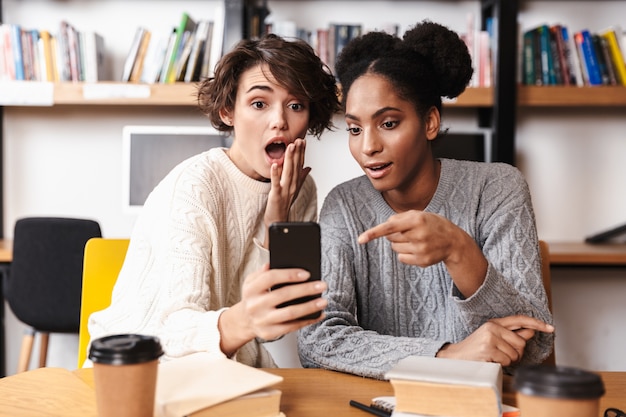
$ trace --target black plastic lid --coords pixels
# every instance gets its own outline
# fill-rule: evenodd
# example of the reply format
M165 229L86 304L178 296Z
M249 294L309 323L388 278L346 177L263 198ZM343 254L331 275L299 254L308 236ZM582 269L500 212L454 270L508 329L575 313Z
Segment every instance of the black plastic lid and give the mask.
M153 336L148 336L136 334L121 334L103 337L95 340L91 344L89 352L89 359L94 363L114 365L135 364L151 361L159 358L163 353L162 347L158 338Z
M600 398L605 392L604 385L600 376L597 374L576 368L559 366L533 365L531 366L524 366L517 369L513 381L514 389L520 393L527 395L555 398L584 399Z

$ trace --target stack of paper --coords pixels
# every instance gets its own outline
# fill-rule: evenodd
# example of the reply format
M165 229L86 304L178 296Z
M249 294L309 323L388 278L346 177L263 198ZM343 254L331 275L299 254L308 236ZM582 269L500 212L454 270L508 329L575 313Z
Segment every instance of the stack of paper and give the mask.
M155 405L155 417L178 417L189 416L198 417L221 416L242 416L275 417L280 416L280 391L271 387L282 381L282 377L242 364L224 357L201 352L159 364Z

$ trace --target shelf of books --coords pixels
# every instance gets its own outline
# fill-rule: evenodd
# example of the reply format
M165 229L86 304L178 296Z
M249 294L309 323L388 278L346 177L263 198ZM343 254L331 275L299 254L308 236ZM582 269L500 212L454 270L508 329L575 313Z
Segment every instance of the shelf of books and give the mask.
M626 35L618 24L601 30L593 31L588 29L570 30L566 25L556 24L542 24L523 31L521 43L521 65L519 69L522 83L529 86L575 86L579 87L598 86L615 86L626 87ZM581 90L587 92L592 90Z
M618 24L599 30L580 29L572 30L565 25L558 24L545 24L523 29L520 48L521 56L519 71L522 86L518 90L518 105L529 107L579 107L626 106L626 63L624 57L626 53L626 35Z

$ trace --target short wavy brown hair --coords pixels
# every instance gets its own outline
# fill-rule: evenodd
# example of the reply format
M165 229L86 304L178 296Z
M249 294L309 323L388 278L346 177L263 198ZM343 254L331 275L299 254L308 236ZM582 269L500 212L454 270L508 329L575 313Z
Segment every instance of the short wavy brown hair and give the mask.
M288 90L299 99L309 103L309 119L308 132L319 138L325 129L333 129L332 116L340 110L336 80L328 68L315 53L311 46L301 40L287 40L274 34L269 34L257 39L240 41L230 52L223 56L216 66L214 77L205 79L198 85L197 98L200 110L208 116L213 126L220 131L231 132L234 127L224 124L219 115L221 110L233 111L239 82L242 73L257 65L266 65L277 82Z

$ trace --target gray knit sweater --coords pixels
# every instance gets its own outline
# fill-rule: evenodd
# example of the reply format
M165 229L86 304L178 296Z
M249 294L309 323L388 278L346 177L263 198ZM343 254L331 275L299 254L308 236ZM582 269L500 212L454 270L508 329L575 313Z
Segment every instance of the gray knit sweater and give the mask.
M399 263L387 239L382 238L363 245L357 244L357 237L364 231L386 220L395 213L365 176L348 181L334 188L326 198L320 216L322 231L322 275L328 283L326 317L321 323L302 329L298 337L299 354L303 366L326 368L381 379L394 363L409 355L434 356L446 342L455 343L464 339L489 319L522 313L552 323L542 280L536 226L528 186L520 172L512 166L499 163L490 164L443 159L439 183L435 194L425 211L441 214L460 227L475 239L489 263L484 283L475 294L465 299L455 287L443 263L424 268ZM553 340L552 334L537 333L527 345L522 363L538 363L549 354Z

